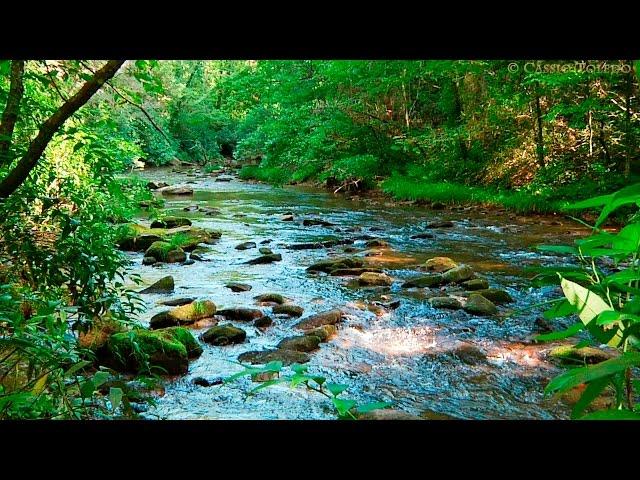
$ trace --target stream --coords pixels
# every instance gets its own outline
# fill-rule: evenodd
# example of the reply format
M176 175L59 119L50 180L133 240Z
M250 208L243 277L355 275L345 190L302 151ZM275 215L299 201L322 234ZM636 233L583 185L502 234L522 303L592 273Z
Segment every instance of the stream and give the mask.
M281 293L294 304L304 308L304 316L338 307L346 314L335 337L310 355L309 373L322 375L332 382L350 385L342 396L362 402L390 401L395 409L427 419L567 419L571 408L559 399L543 396L544 385L561 370L545 356L552 345L532 342L542 307L527 308L559 295L555 287L531 288L524 267L536 265L561 265L568 260L534 250L539 243L568 243L587 231L565 219L548 216L522 216L503 211L462 208L437 210L375 198L334 195L330 191L298 186L277 187L242 181L235 177L226 182L194 169L178 172L165 168L134 173L144 179L192 187L193 196L165 196L165 213L191 218L194 226L219 230L223 235L203 258L191 265L169 264L142 266L143 253L128 253L133 263L128 273L139 274L147 286L167 274L175 277L175 291L172 295L149 294L143 296L148 309L139 319L144 323L157 313L167 309L157 301L186 296L213 301L220 308L241 307L260 308L274 319L274 325L262 331L245 322L230 322L247 331L246 343L221 347L202 343L204 354L190 363L188 375L168 381L157 405L143 413L146 418L189 419L335 419L330 400L315 392L280 384L268 387L246 400L246 392L257 385L248 376L227 384L207 387L194 385L193 378L220 379L242 370L236 359L242 352L272 348L283 338L300 333L291 328L300 319L271 316L269 307L258 307L254 297L263 293ZM516 301L500 307L498 317L477 317L460 310L434 309L427 300L428 289L402 289L400 284L420 274L417 267L433 256L445 256L469 265L493 287L506 289ZM306 267L325 258L345 255L364 257L370 265L381 268L395 280L390 287L353 287L347 277L308 274ZM358 252L345 254L345 246L304 250L287 249L288 244L350 238L367 235L385 240L391 248L365 249L363 239L353 243ZM283 255L282 261L261 265L242 264L259 255L256 248L236 251L235 246L249 240ZM454 353L462 344L470 344L484 351L486 359L462 358ZM251 291L235 293L223 286L230 281L251 284ZM182 208L194 205L219 209L219 214L207 216L198 211L186 212ZM428 221L453 220L453 228L424 229ZM302 226L303 218L320 218L335 226ZM367 309L374 302L387 303L401 301L397 309ZM411 235L431 231L434 239L410 239ZM293 213L295 221L281 221L284 213ZM136 221L149 226L149 220L141 217ZM193 332L197 338L204 328Z

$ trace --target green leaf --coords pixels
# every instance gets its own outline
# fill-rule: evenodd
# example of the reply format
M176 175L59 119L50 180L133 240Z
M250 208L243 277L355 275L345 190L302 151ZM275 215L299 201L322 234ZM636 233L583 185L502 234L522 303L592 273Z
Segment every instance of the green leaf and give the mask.
M558 318L565 317L572 314L577 313L577 308L564 298L563 300L554 304L553 307L543 313L543 317L548 320Z
M577 248L569 246L563 245L540 245L536 248L541 251L556 253L571 254L577 255L579 253Z
M111 404L112 411L115 412L116 410L119 406L122 400L123 396L123 392L121 388L115 387L111 387L109 393L109 400Z
M65 373L66 376L70 376L77 372L78 371L92 364L92 362L90 361L85 360L85 361L78 362L68 369Z
M348 388L348 385L343 384L331 383L326 383L326 388L336 397Z
M613 194L604 195L581 201L564 207L563 210L577 210L590 208L602 206L606 204L612 200Z
M630 410L604 410L591 413L581 417L581 420L640 420L640 414L634 412Z
M306 372L308 368L308 366L302 364L296 363L295 363L290 366L291 370L298 374L302 374Z
M270 386L280 383L282 383L287 380L284 378L279 378L275 379L272 379L262 383L256 387L249 391L248 396L250 396L254 395L259 391Z
M606 311L598 315L596 322L599 325L607 325L615 322L627 320L631 321L635 323L640 322L640 316L621 312L613 311Z
M340 416L345 416L356 404L355 400L342 399L334 397L332 400L333 403Z
M80 392L82 397L85 398L90 398L93 394L96 389L95 385L93 381L89 379L85 381L80 384Z
M576 335L580 331L585 328L584 324L580 323L575 323L566 329L566 330L537 335L535 338L536 341L540 341L544 342L549 341L553 341L570 337Z
M555 391L562 392L578 385L615 374L633 366L640 365L640 353L632 352L626 352L619 357L602 362L598 364L572 369L556 377L549 383L545 389L545 393L550 393Z
M381 409L390 408L393 404L389 402L371 402L360 405L355 409L359 413L366 413L374 410Z
M613 194L611 197L606 203L601 213L596 222L595 226L599 227L608 217L612 213L618 208L624 205L632 203L637 203L640 199L640 183L626 187Z
M93 382L95 386L95 388L97 388L103 384L109 379L110 375L108 372L103 371L99 371L94 374L93 378Z
M574 419L579 418L587 407L596 399L609 383L609 377L604 377L591 382L584 391L581 396L572 409L571 418Z

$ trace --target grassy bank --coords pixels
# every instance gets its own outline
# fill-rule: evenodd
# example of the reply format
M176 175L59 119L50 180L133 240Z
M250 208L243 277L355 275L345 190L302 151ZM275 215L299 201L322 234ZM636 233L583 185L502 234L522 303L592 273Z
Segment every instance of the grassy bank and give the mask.
M380 184L381 190L398 200L416 200L436 202L441 202L448 205L470 204L502 207L520 213L552 213L559 212L568 202L526 192L510 191L501 191L487 187L474 187L456 183L440 182L425 182L413 178L401 176L392 176ZM278 167L268 168L256 166L244 166L239 173L240 178L247 180L256 180L271 184L280 185L296 181L294 173Z

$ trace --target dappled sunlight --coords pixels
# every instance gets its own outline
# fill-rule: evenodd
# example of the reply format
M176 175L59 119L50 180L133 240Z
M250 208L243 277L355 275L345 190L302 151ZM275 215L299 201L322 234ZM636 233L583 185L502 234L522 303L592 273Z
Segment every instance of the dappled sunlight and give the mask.
M389 356L411 356L423 354L432 348L436 345L434 332L432 328L424 326L407 328L386 328L362 331L354 328L348 328L344 330L345 336L336 341L341 348L362 348L370 350L377 353Z

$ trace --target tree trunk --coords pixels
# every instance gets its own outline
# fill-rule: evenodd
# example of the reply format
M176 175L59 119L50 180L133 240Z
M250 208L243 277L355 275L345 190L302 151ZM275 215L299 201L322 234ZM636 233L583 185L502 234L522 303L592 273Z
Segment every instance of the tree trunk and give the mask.
M633 91L633 67L627 74L626 82L625 103L626 110L625 119L625 137L626 151L624 167L624 178L629 178L631 167L631 158L633 154L633 135L631 121L631 99ZM633 65L633 62L628 62L632 65Z
M540 97L539 92L537 86L536 86L534 103L535 107L536 125L536 145L537 161L541 168L545 167L544 156L544 145L543 132L542 113L540 101Z
M0 121L0 166L11 163L11 159L10 150L15 124L18 118L20 103L24 92L23 79L25 62L22 60L13 60L11 64L10 81L10 87L5 108Z
M113 77L118 70L123 64L125 60L110 60L88 80L84 84L77 93L70 98L50 117L43 123L34 139L30 143L26 152L15 167L0 183L0 198L5 198L15 192L26 179L39 160L55 133L61 128L65 121L87 102L102 86L108 80Z

